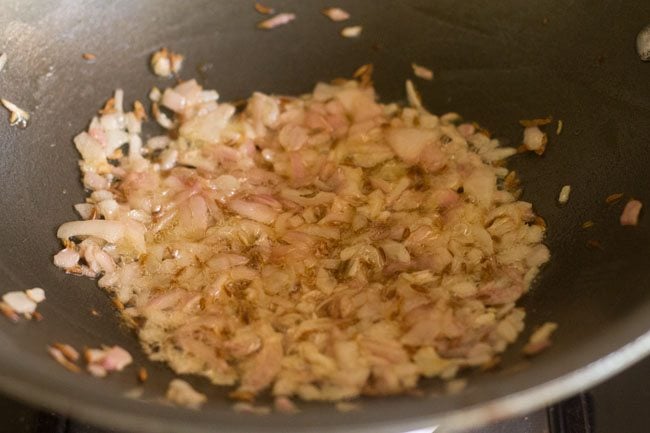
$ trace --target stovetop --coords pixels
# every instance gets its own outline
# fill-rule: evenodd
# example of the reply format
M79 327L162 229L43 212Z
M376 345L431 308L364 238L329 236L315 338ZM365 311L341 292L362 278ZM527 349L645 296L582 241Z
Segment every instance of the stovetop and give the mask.
M527 415L463 433L650 433L650 358L647 358L629 369L591 390L568 399L550 407ZM120 433L111 429L100 429L53 413L38 410L0 395L0 433ZM447 433L441 428L435 433ZM424 430L416 433L428 433Z

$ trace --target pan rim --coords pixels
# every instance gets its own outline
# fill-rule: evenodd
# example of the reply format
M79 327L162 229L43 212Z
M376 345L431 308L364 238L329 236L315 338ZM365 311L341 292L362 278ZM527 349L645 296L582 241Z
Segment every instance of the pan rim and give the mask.
M620 348L584 366L548 381L511 394L471 406L430 416L425 415L380 422L371 424L316 426L294 431L313 432L338 432L359 433L369 431L380 433L393 433L397 431L412 431L422 429L435 429L440 425L453 430L460 430L487 424L500 420L526 414L600 383L622 371L650 354L650 329ZM30 404L44 407L94 425L129 430L135 428L141 433L166 432L203 433L214 430L214 424L207 423L207 417L193 417L197 413L186 409L175 411L175 415L162 417L154 412L159 406L148 405L152 410L137 411L133 408L135 401L120 397L112 396L110 401L118 404L103 404L76 396L62 398L61 391L55 384L27 380L19 375L0 375L0 388L7 393ZM232 425L223 426L233 433L250 433L252 425L248 424ZM272 426L263 427L261 431L278 431ZM15 362L11 367L20 373L21 369ZM132 404L131 410L124 410L120 406Z

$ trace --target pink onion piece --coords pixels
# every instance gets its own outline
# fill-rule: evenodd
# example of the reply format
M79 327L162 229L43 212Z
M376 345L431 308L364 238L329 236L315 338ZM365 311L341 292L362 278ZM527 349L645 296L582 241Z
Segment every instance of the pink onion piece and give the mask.
M290 414L299 412L298 408L290 399L286 397L281 396L275 398L274 403L274 407L278 412Z
M268 194L256 194L248 197L250 201L251 201L268 206L279 213L282 209L282 206L280 202L273 197L272 195Z
M308 182L309 177L309 173L306 166L304 159L300 153L296 152L289 153L290 165L290 177L294 186L301 186Z
M283 356L282 339L279 333L265 339L262 348L254 357L251 361L254 367L245 372L241 380L240 390L250 392L256 392L267 387L280 370Z
M100 377L105 377L108 372L117 371L121 371L133 361L132 357L126 350L117 345L112 347L105 347L101 349L86 349L84 354L87 364L87 369L93 376Z
M272 29L279 26L285 25L292 21L296 18L296 15L292 13L281 13L269 19L263 21L258 24L258 28L268 30Z
M468 138L472 136L476 131L476 129L474 125L470 123L465 123L458 126L458 131L464 138Z
M620 217L620 224L624 226L636 226L638 223L640 213L643 205L640 201L636 200L630 200L626 205Z
M108 371L120 371L124 369L127 365L131 364L133 359L130 354L126 350L119 346L113 346L105 352L105 355L102 364L103 368Z
M185 231L200 235L204 233L208 226L209 220L208 208L205 199L202 197L197 195L193 195L180 207L180 221Z
M182 298L185 294L185 291L181 289L173 289L150 299L144 307L146 310L157 311L163 311L176 305Z
M286 150L291 151L299 150L301 148L307 143L308 135L308 131L304 128L300 126L292 125L287 125L280 131L279 136L279 142Z
M230 268L248 263L249 259L245 256L234 254L222 253L215 256L208 262L208 266L217 271L222 271Z

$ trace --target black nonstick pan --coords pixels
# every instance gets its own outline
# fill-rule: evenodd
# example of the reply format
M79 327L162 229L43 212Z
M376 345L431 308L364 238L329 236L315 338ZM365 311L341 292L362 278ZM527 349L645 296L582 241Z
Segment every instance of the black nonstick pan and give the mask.
M435 0L267 1L277 10L297 13L295 22L268 32L255 28L262 18L248 1L5 1L0 6L0 52L8 53L8 63L0 75L0 95L33 113L30 126L22 131L0 121L0 242L0 283L2 291L44 287L49 298L38 308L45 318L40 322L0 320L0 389L12 396L101 425L141 432L361 432L398 432L440 424L460 428L527 411L591 386L645 356L650 350L650 221L643 214L639 227L620 227L618 220L624 202L605 205L606 196L620 192L650 205L650 63L643 63L635 51L635 36L650 20L649 1L503 1L495 2ZM526 334L507 353L499 370L469 374L469 387L456 395L432 394L438 384L423 384L424 395L363 399L358 412L342 413L325 404L301 404L301 413L290 416L275 413L263 417L234 413L225 390L196 377L187 379L209 397L209 403L198 413L158 403L173 373L164 365L150 362L140 351L135 334L121 323L107 295L89 280L66 275L52 265L52 256L60 247L54 231L61 222L77 219L71 206L84 198L71 138L86 127L88 119L117 86L124 89L127 101L144 100L151 86L172 84L153 76L148 69L148 56L163 45L187 56L181 77L198 76L205 87L218 89L223 100L246 98L253 90L292 94L310 91L316 81L350 76L361 64L374 63L376 87L383 101L404 100L404 80L411 75L411 61L434 68L435 80L418 84L426 105L434 113L457 111L517 146L522 132L517 120L551 115L565 124L559 137L552 133L545 155L519 154L509 162L522 177L525 200L531 201L548 223L547 242L553 256L531 292L520 302L528 311ZM135 365L104 380L64 370L48 356L45 346L59 340L79 347L118 343L135 355ZM520 347L532 329L549 319L560 324L551 348L533 359L521 358ZM326 6L343 6L364 29L359 39L345 39L338 34L341 25L330 22L319 11ZM141 399L123 396L138 386L135 369L144 365L150 373ZM565 183L573 186L570 202L562 208L557 205L558 192ZM81 58L85 51L97 55L93 63ZM580 228L587 219L596 223L589 229Z

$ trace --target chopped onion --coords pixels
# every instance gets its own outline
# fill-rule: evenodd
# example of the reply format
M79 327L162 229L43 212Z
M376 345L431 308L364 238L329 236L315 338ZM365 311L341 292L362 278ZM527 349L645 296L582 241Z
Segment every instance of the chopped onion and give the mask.
M101 349L86 349L84 354L87 364L87 369L93 376L100 377L105 377L109 372L116 371L121 371L133 361L132 357L126 350L119 346L114 346L112 347L104 347Z
M363 30L362 26L348 26L350 27L346 27L341 30L341 36L348 38L355 38L360 36Z
M396 154L407 163L414 164L418 162L422 153L427 146L434 146L434 142L440 137L438 131L418 128L396 128L389 130L387 137L387 141Z
M398 261L404 263L409 263L411 259L409 252L406 248L402 243L390 240L387 240L382 243L382 248L386 255L388 259Z
M220 175L211 183L211 187L223 192L228 196L232 195L240 188L240 183L238 179L231 175Z
M201 102L207 103L206 102L216 101L219 99L219 95L216 91L212 90L208 90L210 91L202 91L200 97Z
M129 141L129 134L125 131L116 129L114 130L110 130L105 132L106 140L106 144L104 150L105 156L111 158L114 151L115 151L120 147L125 144Z
M262 14L267 15L272 14L274 13L274 9L271 8L264 5L260 3L255 3L255 7L256 11Z
M108 371L121 371L128 365L132 362L132 358L130 354L124 349L119 346L113 346L105 352L105 356L102 363L103 367Z
M180 134L190 139L209 142L216 142L228 122L235 112L235 107L229 104L220 104L217 109L203 116L196 117L183 124L180 129Z
M270 407L264 406L254 405L250 403L242 401L237 403L233 404L233 409L235 412L246 413L257 415L268 415L271 411Z
M175 126L173 122L165 113L161 112L156 102L152 106L152 111L154 119L158 122L159 125L166 129L171 129Z
M95 166L101 166L107 163L106 160L106 156L103 148L101 144L86 132L82 132L74 138L74 142L84 161Z
M296 413L300 411L295 404L289 399L283 396L275 397L274 404L275 410L282 413Z
M116 89L114 93L113 101L114 101L113 107L117 113L122 113L123 111L123 97L124 93L122 89Z
M65 248L54 256L54 262L55 266L65 269L69 269L77 265L79 261L80 257L79 253L72 249L68 248Z
M161 170L170 170L176 165L178 158L178 151L175 149L166 149L161 153L160 158L160 166Z
M92 53L84 53L80 56L85 60L87 60L87 61L92 63L96 58L97 60L97 56Z
M625 206L622 213L620 217L620 224L624 226L637 226L639 217L643 204L637 200L630 200Z
M48 352L60 365L72 372L77 373L80 371L79 367L68 359L60 349L52 346L47 346Z
M268 206L262 204L240 199L235 199L230 201L229 205L232 210L243 217L267 224L270 224L274 222L278 213Z
M106 177L100 175L96 173L91 171L87 171L84 175L83 181L84 185L87 189L94 190L104 190L109 187L109 183Z
M183 56L175 53L165 48L163 48L153 54L150 61L153 72L157 75L163 77L167 77L173 74L177 74L181 69L183 60Z
M568 202L570 193L571 191L571 187L570 185L567 185L563 186L560 192L558 199L558 203L561 204L565 204Z
M14 291L6 293L2 296L3 302L13 309L16 313L29 315L35 312L37 303L28 296L25 292L19 291Z
M636 47L637 53L642 61L650 61L650 25L646 25L638 34L636 38Z
M75 207L84 220L64 223L57 233L65 248L54 256L54 263L68 272L100 279L97 284L109 292L125 320L136 328L142 344L151 358L166 362L178 373L199 374L220 385L239 385L230 397L247 401L269 389L279 411L294 411L290 398L337 401L365 395L387 395L413 390L422 376L452 380L461 367L488 367L523 331L524 311L514 306L551 255L543 243L544 229L528 203L516 200L514 177L501 162L515 151L486 136L474 123L459 123L460 115L450 112L439 117L426 112L411 80L405 84L411 107L379 103L371 82L372 65L364 65L355 72L355 80L316 85L312 94L299 97L275 96L256 92L239 111L240 104L217 103L218 94L189 79L153 95L152 117L170 133L149 139L142 150L143 108L122 112L124 95L118 91L85 132L74 139L82 158L80 166L89 197ZM87 371L99 378L126 367L133 358L119 346L86 350ZM206 399L184 382L173 382L167 396L175 403L198 408ZM170 52L158 54L163 72L174 73ZM240 411L267 412L269 408L239 403ZM17 313L3 301L0 310L14 321ZM53 346L54 355L68 363L63 346ZM24 295L33 303L43 294L36 291ZM158 102L174 114L161 112ZM278 25L288 18L271 18Z
M278 139L280 143L286 150L291 151L299 150L301 148L307 143L308 137L308 130L302 127L293 125L288 125L281 129L279 134Z
M186 104L195 105L201 102L207 102L202 99L203 93L201 86L197 83L195 79L191 79L183 82L179 84L173 89L174 93L185 99ZM218 94L213 91L211 92L206 92L209 94L215 94L218 99ZM167 89L165 92L168 90L173 90L171 89ZM163 97L164 99L164 92Z
M269 19L263 21L258 24L258 28L263 29L269 30L279 26L285 25L292 21L296 18L295 14L291 13L281 13Z
M173 379L169 384L166 394L166 398L172 403L181 406L196 410L200 408L207 400L207 397L203 394L197 391L188 383L180 379Z
M162 135L159 136L155 136L148 139L146 143L146 147L152 150L158 150L163 149L169 145L170 141L169 137Z
M154 86L151 90L148 96L151 101L154 102L159 102L162 96L162 94L158 88Z
M332 7L330 8L326 8L321 11L326 16L331 20L335 22L344 21L350 18L350 14L344 10L340 8L336 7Z
M558 325L552 322L546 322L533 333L530 337L528 342L523 349L523 353L527 355L534 355L538 353L548 347L551 343L550 338L554 331L557 329Z
M463 184L464 189L466 194L474 199L482 206L487 207L492 200L496 187L496 180L494 174L488 170L483 168L479 168L474 170L472 174L467 178Z
M27 127L30 117L29 113L15 105L15 104L5 99L1 98L0 97L0 101L5 108L10 112L10 117L9 121L11 126L18 126L19 128L23 128Z
M422 66L415 63L411 64L414 74L418 77L427 80L431 81L434 78L433 71L427 68Z
M86 221L74 221L65 223L60 226L57 232L57 237L62 240L67 240L72 237L79 236L94 236L103 239L108 242L112 243L116 243L123 238L126 228L124 223L116 221L94 220Z
M71 362L76 362L79 358L79 352L75 348L68 344L60 343L55 343L51 346L60 351L65 358Z
M412 81L407 79L405 84L407 96L408 101L411 106L419 110L423 110L423 107L421 99Z
M92 219L93 215L95 212L95 207L93 204L87 203L81 203L79 204L75 204L74 207L77 212L81 217L81 218L85 220Z
M526 149L533 151L536 153L541 155L544 152L547 141L547 137L545 133L540 130L538 126L533 126L525 128L524 133L523 143Z
M161 104L175 112L182 112L185 108L186 104L186 100L183 96L172 89L167 88L162 95Z

